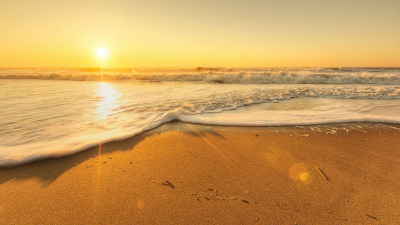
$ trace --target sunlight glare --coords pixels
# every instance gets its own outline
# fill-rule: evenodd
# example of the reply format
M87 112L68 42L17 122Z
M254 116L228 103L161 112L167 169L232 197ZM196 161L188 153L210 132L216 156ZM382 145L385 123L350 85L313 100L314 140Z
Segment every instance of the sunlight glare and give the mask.
M115 90L111 84L104 82L100 82L98 85L98 91L97 95L100 99L97 106L96 114L101 118L105 118L117 112L115 111L118 107L117 103L120 96L120 94L116 89Z
M107 50L104 48L98 48L97 51L97 55L101 58L103 58L107 56Z

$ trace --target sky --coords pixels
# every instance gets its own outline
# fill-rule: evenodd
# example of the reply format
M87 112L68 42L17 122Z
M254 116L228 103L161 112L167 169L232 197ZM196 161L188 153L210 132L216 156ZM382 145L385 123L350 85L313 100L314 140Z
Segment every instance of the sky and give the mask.
M294 67L299 66L322 67L400 67L400 0L392 0L248 0L122 0L0 0L0 67L100 67L99 59L95 54L97 48L104 47L110 53L104 60L104 67L195 67L199 66L222 67Z

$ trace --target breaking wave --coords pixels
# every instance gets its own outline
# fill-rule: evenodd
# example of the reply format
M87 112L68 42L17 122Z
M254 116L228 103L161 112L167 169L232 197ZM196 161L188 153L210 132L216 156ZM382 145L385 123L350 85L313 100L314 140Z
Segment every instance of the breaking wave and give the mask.
M98 69L4 69L0 70L0 79L31 79L54 80L89 81L102 81L125 80L147 81L160 82L164 81L187 82L199 82L229 84L374 84L395 85L400 84L400 68L198 68L190 69L180 68L170 69L105 69L103 73Z

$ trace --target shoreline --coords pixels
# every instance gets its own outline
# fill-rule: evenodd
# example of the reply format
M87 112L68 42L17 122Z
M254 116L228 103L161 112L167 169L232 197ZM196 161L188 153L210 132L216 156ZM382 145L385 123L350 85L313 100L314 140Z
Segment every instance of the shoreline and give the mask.
M342 223L394 223L400 220L398 213L400 206L400 124L352 123L303 126L251 127L201 125L172 122L130 138L104 144L67 156L36 161L11 167L0 167L0 223L9 224L50 223L65 224L155 223L160 224L224 224L259 223L298 224L323 223L327 224Z
M329 134L328 129L335 130L346 130L351 129L356 130L360 128L360 126L364 128L369 128L373 127L399 129L400 131L400 124L393 123L371 122L336 122L319 124L319 123L314 124L298 125L273 125L267 126L263 125L257 126L250 126L242 125L244 126L234 125L216 125L212 124L192 123L185 122L178 120L172 120L174 121L167 122L150 129L137 134L131 135L126 135L121 138L116 138L103 142L96 144L90 144L86 147L63 154L52 155L36 158L22 162L11 163L3 165L0 165L0 170L3 169L11 168L33 163L49 160L58 159L75 155L96 148L100 145L104 145L128 141L129 140L134 138L137 136L145 135L152 132L154 130L161 129L160 133L161 132L168 130L160 127L167 127L172 126L175 124L183 124L197 126L201 126L221 128L225 127L242 128L249 129L253 128L274 129L291 128L295 129L300 128L306 130L310 129L313 131L320 129L319 131L322 132L328 131Z

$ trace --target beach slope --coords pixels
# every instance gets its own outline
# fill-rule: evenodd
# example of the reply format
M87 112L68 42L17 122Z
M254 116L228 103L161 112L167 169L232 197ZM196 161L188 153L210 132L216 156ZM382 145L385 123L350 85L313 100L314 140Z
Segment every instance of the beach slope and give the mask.
M0 168L0 224L257 224L392 224L400 222L400 130L400 126L387 124L342 124L288 127L232 127L169 123L158 128L126 140L100 145L74 155L40 161L9 168Z

